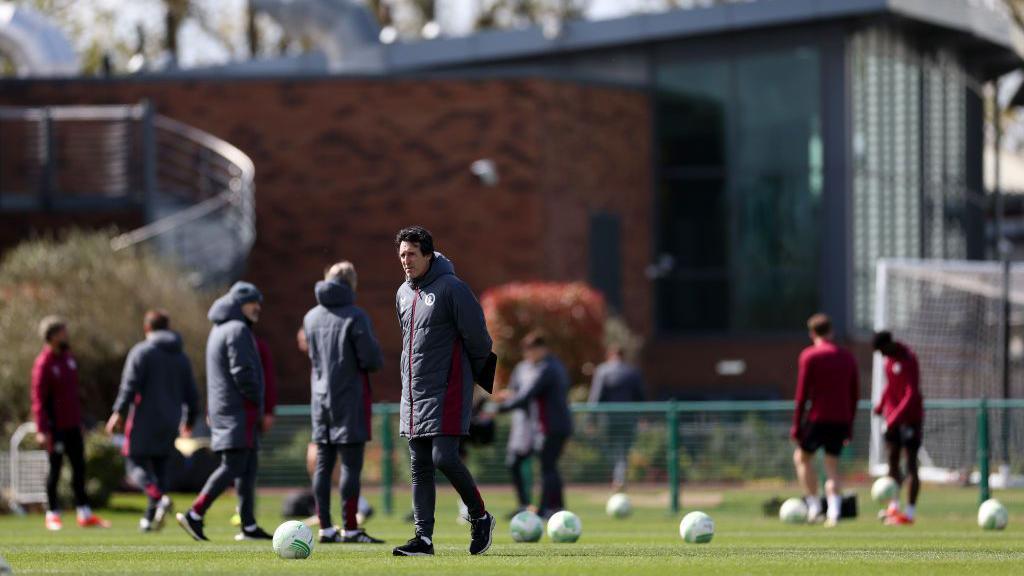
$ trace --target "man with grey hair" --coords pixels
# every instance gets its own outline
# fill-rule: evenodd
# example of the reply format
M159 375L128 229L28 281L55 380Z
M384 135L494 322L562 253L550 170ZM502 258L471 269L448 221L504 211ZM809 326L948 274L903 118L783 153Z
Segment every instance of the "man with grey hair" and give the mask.
M314 292L318 304L305 315L303 323L308 353L312 365L311 390L312 439L317 448L313 485L320 525L320 543L383 543L359 528L357 516L360 491L360 480L366 443L371 439L371 392L369 374L382 367L382 354L370 320L364 311L354 304L358 278L354 266L347 260L328 267L323 281L317 282ZM340 490L343 526L339 532L331 520L330 498L333 471L339 455L341 460Z
M189 511L177 514L177 520L184 530L196 540L208 540L203 531L203 517L211 505L230 484L234 483L238 497L242 531L235 536L236 540L270 540L272 536L259 527L255 518L255 483L258 464L259 437L263 411L264 391L263 371L252 328L259 319L263 297L257 287L247 282L236 282L228 293L215 301L207 316L213 324L207 343L206 361L208 408L212 450L220 455L221 464L211 475Z

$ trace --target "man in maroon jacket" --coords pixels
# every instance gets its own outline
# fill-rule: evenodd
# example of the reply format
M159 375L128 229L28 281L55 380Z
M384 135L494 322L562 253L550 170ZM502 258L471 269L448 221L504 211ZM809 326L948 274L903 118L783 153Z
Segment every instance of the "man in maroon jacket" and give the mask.
M78 367L71 353L66 322L57 316L48 316L40 322L39 333L45 344L35 361L32 372L32 410L37 430L37 441L49 452L49 469L46 487L48 506L45 518L45 527L53 532L62 529L57 489L65 453L72 465L72 481L78 524L83 527L109 527L107 522L93 514L88 503L85 488L85 465L79 394Z
M813 455L824 447L825 459L827 510L826 526L835 526L838 522L841 503L838 464L840 451L851 438L859 391L858 369L854 357L846 350L834 344L830 318L823 314L816 314L807 321L809 335L813 344L802 352L799 359L798 379L791 437L797 444L794 456L797 475L805 491L809 522L817 521L821 515L821 505L817 493L817 474L813 466Z
M919 367L916 355L906 344L894 340L890 332L882 331L874 335L873 348L885 357L885 372L887 383L879 403L874 407L874 413L885 417L886 429L884 436L889 456L889 476L902 486L904 479L908 481L908 504L904 511L900 511L899 495L890 502L885 514L885 523L891 525L913 524L920 487L918 472L918 452L921 446L924 411L919 385ZM904 478L900 472L900 453L905 451L907 472Z

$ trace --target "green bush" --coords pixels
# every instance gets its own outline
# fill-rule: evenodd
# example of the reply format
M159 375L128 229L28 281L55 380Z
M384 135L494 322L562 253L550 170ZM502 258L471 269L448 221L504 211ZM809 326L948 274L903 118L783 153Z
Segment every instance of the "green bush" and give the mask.
M40 319L49 314L59 314L68 320L72 349L79 364L83 415L86 421L101 421L107 417L118 387L124 359L130 347L142 338L141 318L148 308L164 308L170 313L173 329L181 333L201 390L205 384L203 353L209 326L205 316L213 295L199 292L188 283L186 273L145 250L127 250L115 253L110 248L110 233L73 231L58 239L37 239L24 242L6 253L0 263L0 350L4 350L4 360L0 365L0 432L8 435L16 424L30 419L30 378L32 364L42 345L36 329Z

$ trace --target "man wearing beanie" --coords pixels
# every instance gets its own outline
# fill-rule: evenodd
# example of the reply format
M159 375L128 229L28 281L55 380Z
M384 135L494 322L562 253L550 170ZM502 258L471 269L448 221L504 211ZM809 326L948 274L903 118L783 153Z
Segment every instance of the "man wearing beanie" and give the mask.
M211 475L189 511L177 514L177 520L184 530L196 540L208 540L203 531L203 516L212 504L228 486L234 483L238 497L242 531L235 536L235 540L268 539L273 537L258 526L255 517L255 482L258 465L257 459L264 398L264 375L252 327L258 321L261 310L262 295L253 284L238 282L211 306L208 317L213 324L206 347L207 401L212 450L220 456L221 464Z

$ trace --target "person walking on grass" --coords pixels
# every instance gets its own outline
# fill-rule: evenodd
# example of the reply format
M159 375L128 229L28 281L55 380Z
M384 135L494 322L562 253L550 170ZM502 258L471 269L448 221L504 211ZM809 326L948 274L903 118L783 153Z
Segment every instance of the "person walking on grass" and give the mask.
M823 448L825 452L827 515L825 527L836 526L840 516L841 500L839 468L839 456L843 448L851 439L859 392L859 380L857 364L852 354L834 343L831 321L825 314L815 314L808 320L807 327L813 344L802 351L799 359L798 376L791 438L798 444L793 454L797 475L804 490L809 522L818 522L821 516L821 505L818 495L818 479L813 464L814 453Z
M644 384L641 372L634 366L626 362L623 346L610 344L607 349L605 362L597 366L594 372L588 402L592 404L603 403L640 402L644 400ZM629 454L636 436L637 418L635 414L625 413L612 413L607 415L608 445L608 452L614 464L612 487L617 492L626 489Z
M174 449L174 442L179 433L188 438L198 414L196 385L190 361L183 351L181 337L170 329L170 319L165 311L151 310L145 314L143 325L145 339L134 346L129 353L124 365L120 387L106 426L107 433L112 434L124 425L126 442L123 447L129 478L147 494L147 507L139 525L140 532L148 532L161 529L173 503L166 493L167 462Z
M312 366L311 389L312 440L317 444L316 464L313 481L314 492L320 524L319 539L321 543L354 543L375 544L384 542L372 537L359 527L360 478L363 465L366 444L371 438L371 391L369 374L382 368L382 354L370 320L364 311L354 304L357 285L357 272L350 262L344 261L328 267L323 281L317 282L314 291L318 305L306 314L303 322L307 349ZM341 461L340 491L343 527L338 531L331 519L332 474L338 457Z
M72 468L72 484L78 524L82 527L110 527L109 523L92 512L85 489L86 469L80 405L78 366L71 352L66 321L57 316L48 316L40 322L39 334L45 344L33 364L31 383L32 410L36 428L36 440L47 451L49 462L46 484L47 506L45 525L48 530L59 531L63 528L57 491L57 487L61 474L64 457L67 456Z
M263 296L253 284L239 281L211 306L208 317L213 324L207 343L206 358L208 413L211 432L211 449L221 457L221 464L211 475L188 511L175 516L184 530L196 540L208 540L203 531L203 517L215 500L233 483L237 492L241 529L235 540L269 540L273 537L258 526L255 516L255 491L260 435L263 420L264 380L262 366L252 328L259 320Z
M899 494L890 503L882 516L886 525L912 525L916 516L916 506L920 489L920 481L918 471L918 453L921 447L924 415L923 400L920 390L920 373L917 357L907 344L895 340L889 331L880 331L873 336L873 349L885 356L885 367L886 385L879 402L874 408L874 414L884 417L886 426L884 437L889 458L888 474L902 487L907 484L908 505L901 512ZM902 453L906 455L906 476L901 472L900 462Z
M573 419L569 404L570 378L564 364L550 351L545 334L539 330L533 330L521 342L524 361L530 364L524 380L514 394L502 394L498 410L503 413L515 410L529 409L535 412L537 417L536 452L540 460L542 479L542 489L538 514L544 519L565 508L564 485L557 465L573 430Z
M474 379L489 391L491 382L484 382L488 364L493 365L492 343L480 304L468 286L456 276L452 262L435 250L431 233L422 227L416 226L400 230L395 241L406 278L396 293L396 308L403 336L403 349L401 357L402 390L400 432L409 442L415 534L407 543L393 549L394 556L428 556L434 554L433 535L436 499L435 471L440 468L467 507L471 531L470 555L484 554L490 549L496 521L486 508L475 481L459 454L460 441L468 435L472 409Z

